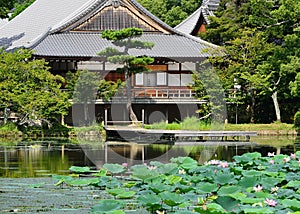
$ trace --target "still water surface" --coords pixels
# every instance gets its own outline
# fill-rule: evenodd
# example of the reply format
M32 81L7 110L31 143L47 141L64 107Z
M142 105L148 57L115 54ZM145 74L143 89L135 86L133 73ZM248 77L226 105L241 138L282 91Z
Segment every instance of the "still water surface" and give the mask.
M49 176L52 174L68 174L70 166L89 166L92 168L99 168L106 163L128 163L130 165L136 164L149 163L154 160L167 163L172 157L185 156L189 156L195 159L201 164L211 159L215 159L231 161L233 156L256 151L265 155L269 152L274 152L278 154L290 154L300 150L300 141L293 137L253 137L250 142L217 142L188 144L181 145L153 144L147 145L134 143L112 142L99 142L75 144L68 140L56 139L51 139L38 141L34 140L21 140L17 142L9 143L0 143L0 177L38 177Z

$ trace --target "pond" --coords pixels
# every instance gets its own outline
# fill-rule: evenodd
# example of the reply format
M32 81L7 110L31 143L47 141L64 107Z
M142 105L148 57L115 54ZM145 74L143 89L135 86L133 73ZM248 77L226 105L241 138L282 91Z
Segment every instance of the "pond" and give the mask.
M135 143L113 142L92 142L78 143L73 140L63 139L50 139L36 140L30 139L13 142L0 142L0 177L5 178L29 178L49 176L53 174L68 174L70 166L89 166L92 168L99 168L106 163L126 163L130 166L135 164L148 163L154 160L166 163L173 157L184 156L189 156L201 163L203 163L211 159L215 159L231 161L233 156L256 151L261 153L265 156L269 152L275 152L275 154L290 154L300 150L300 141L293 137L269 137L271 136L264 137L260 136L251 138L251 142L197 142L189 144L184 144L178 143L178 145L162 144L150 144L150 145Z

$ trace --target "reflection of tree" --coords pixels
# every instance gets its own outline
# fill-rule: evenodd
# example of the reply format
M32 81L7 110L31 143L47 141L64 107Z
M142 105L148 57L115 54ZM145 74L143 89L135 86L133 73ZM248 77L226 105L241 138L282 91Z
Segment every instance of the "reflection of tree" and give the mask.
M90 121L88 113L88 104L94 102L94 101L96 97L98 87L100 82L96 73L91 72L86 70L78 72L79 76L74 87L74 92L73 101L79 103L83 103L84 107L84 125L91 125L91 124L96 121ZM82 124L77 124L80 125Z
M32 145L20 148L16 148L11 150L7 150L3 153L5 154L4 160L0 165L1 167L3 163L3 166L1 172L1 177L17 178L22 177L34 177L38 176L38 173L44 173L51 174L65 171L69 168L71 164L69 163L68 156L63 156L63 151L45 152L46 147L39 145Z
M201 107L198 111L201 117L205 121L209 123L211 122L215 129L222 129L222 125L224 124L226 113L225 103L224 96L224 90L217 75L215 71L210 65L209 63L202 63L199 68L195 71L193 75L193 83L192 87L196 94L196 98L207 101L206 103L201 105Z

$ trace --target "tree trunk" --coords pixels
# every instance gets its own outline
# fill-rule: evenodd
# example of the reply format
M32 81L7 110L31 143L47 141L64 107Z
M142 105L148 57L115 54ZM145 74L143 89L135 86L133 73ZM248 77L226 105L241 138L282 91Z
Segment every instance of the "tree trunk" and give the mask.
M129 74L128 73L127 69L125 70L126 86L127 103L127 105L126 105L129 116L129 118L135 126L136 124L137 126L137 121L138 121L137 117L134 112L132 106L131 88L131 78Z
M250 122L252 125L255 121L254 122L255 112L256 97L256 90L252 90L252 96L251 100L252 100L250 112L251 116L250 118Z
M84 123L85 125L89 125L88 116L88 106L87 102L84 102Z
M6 108L4 110L4 124L6 124L8 120L8 118L10 114L10 109Z
M278 93L276 90L274 93L273 91L272 97L271 95L274 104L276 116L276 118L278 122L281 122L281 116L280 109L278 101Z

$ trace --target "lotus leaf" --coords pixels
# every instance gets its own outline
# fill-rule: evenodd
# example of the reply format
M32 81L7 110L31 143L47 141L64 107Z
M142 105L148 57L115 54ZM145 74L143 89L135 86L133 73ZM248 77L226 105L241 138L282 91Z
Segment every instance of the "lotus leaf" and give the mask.
M102 176L106 176L107 174L107 170L103 169L101 169L101 171L100 169L98 173L94 173L93 176L101 177Z
M219 196L225 196L227 195L236 193L240 191L242 189L238 186L223 186L217 191L219 192L217 192Z
M255 192L254 194L256 198L272 198L271 194L267 192L259 191L261 192Z
M297 189L300 188L300 182L298 179L297 181L295 180L291 181L289 181L286 186L286 187L297 188Z
M263 203L265 199L266 198L254 198L246 197L244 198L240 198L240 201L243 203L248 204Z
M177 163L178 165L182 164L184 160L186 157L178 157L174 158L172 158L171 157L170 162L174 163Z
M110 172L114 174L123 173L125 171L124 167L119 164L105 164L104 163L103 168Z
M238 185L244 187L244 188L253 187L257 185L258 183L258 178L255 176L251 177L243 177L238 183Z
M125 183L124 184L123 186L127 188L130 188L136 185L138 183L134 181L130 181Z
M128 199L133 197L136 193L137 192L131 191L125 191L127 192L123 192L117 195L116 197L122 199Z
M223 196L219 197L214 201L221 206L228 212L239 212L239 210L240 210L238 205L239 203L239 201L227 196Z
M173 184L178 183L182 180L182 177L174 175L171 175L166 177L166 182L171 185L175 185Z
M153 184L149 184L149 188L155 193L157 194L165 191L172 191L176 188L174 186L166 185L162 183L155 183Z
M248 171L243 171L242 174L243 176L248 177L257 176L258 177L262 175L263 173L261 171L255 170L246 170Z
M46 183L44 182L40 182L42 183L38 183L29 185L30 188L39 188L43 187Z
M115 188L120 187L122 185L120 181L116 178L108 176L101 176L103 177L99 177L99 181L97 185L99 187Z
M277 194L278 198L285 199L293 198L295 193L294 191L290 189L286 189L280 188L277 192Z
M165 192L160 193L159 196L166 205L173 207L173 206L177 206L185 201L184 197L182 197L182 196L178 194L165 191Z
M74 179L70 176L56 175L52 175L52 177L54 180L58 180L58 182L54 185L57 186L58 186L70 181Z
M110 194L114 196L116 196L125 192L126 192L126 190L121 188L109 189L107 187L106 191Z
M269 177L265 177L263 178L262 178L260 182L261 182L261 183L264 188L268 188L269 190L274 187L276 186L284 180L283 178Z
M270 214L274 213L272 209L270 208L258 208L252 207L254 208L248 208L244 209L244 213L250 213L259 214L257 213L262 214Z
M222 213L226 213L226 210L220 205L216 203L210 203L209 205L208 203L206 207L210 214L211 213L218 213L216 214Z
M144 205L151 207L158 205L160 205L161 201L161 198L154 194L147 194L145 195L139 196L137 199L138 202Z
M237 181L236 181L233 173L229 173L227 172L225 173L219 173L215 176L214 177L214 181L217 183L222 185L229 184L237 183Z
M257 152L252 152L254 153L246 153L240 156L234 156L233 159L238 163L246 164L248 165L252 165L254 160L260 158L261 156L261 154Z
M132 165L130 169L133 171L136 171L142 169L147 169L149 168L145 165L134 165L133 167Z
M296 172L298 173L289 173L286 175L286 179L287 181L298 180L300 176L300 172Z
M72 180L66 181L66 185L67 184L71 186L88 186L93 184L97 184L99 181L99 179L97 178L93 178L91 179L82 179Z
M158 167L165 165L164 164L158 161L152 161L151 160L150 165Z
M140 179L144 181L147 179L152 178L154 178L158 176L159 174L155 171L154 170L150 170L147 168L136 168L132 174L131 176L134 178Z
M228 194L228 196L233 198L237 200L241 200L240 201L247 197L247 195L244 195L246 194L239 192L235 192L237 193Z
M125 205L124 203L116 200L101 200L99 204L92 207L92 212L103 213L107 213L113 211L119 210L121 208Z
M71 171L75 173L87 173L91 172L90 168L88 167L84 167L72 166L68 169Z
M211 193L217 191L218 189L218 185L214 183L214 184L206 182L201 182L203 183L199 183L197 186L196 191L197 192L201 194Z
M283 163L283 159L286 158L287 158L287 156L282 154L277 154L279 155L274 156L274 159L275 163Z
M184 211L175 211L174 214L194 214L196 213L191 211L185 210L186 211L182 210Z
M124 211L120 210L115 210L113 211L102 212L100 211L94 211L91 213L96 214L126 214Z
M198 167L198 162L193 159L189 157L185 157L187 158L184 158L182 164L180 165L183 169L187 170L194 169Z
M175 185L176 189L178 189L181 193L185 193L189 192L196 189L195 188L195 187L190 185L186 185L178 183L176 184Z
M295 199L285 199L281 201L283 202L282 203L284 207L292 209L294 211L300 211L300 201Z
M166 164L158 166L157 172L158 170L158 172L163 174L170 175L176 173L178 171L178 167L177 164L173 163L169 163L167 164Z

